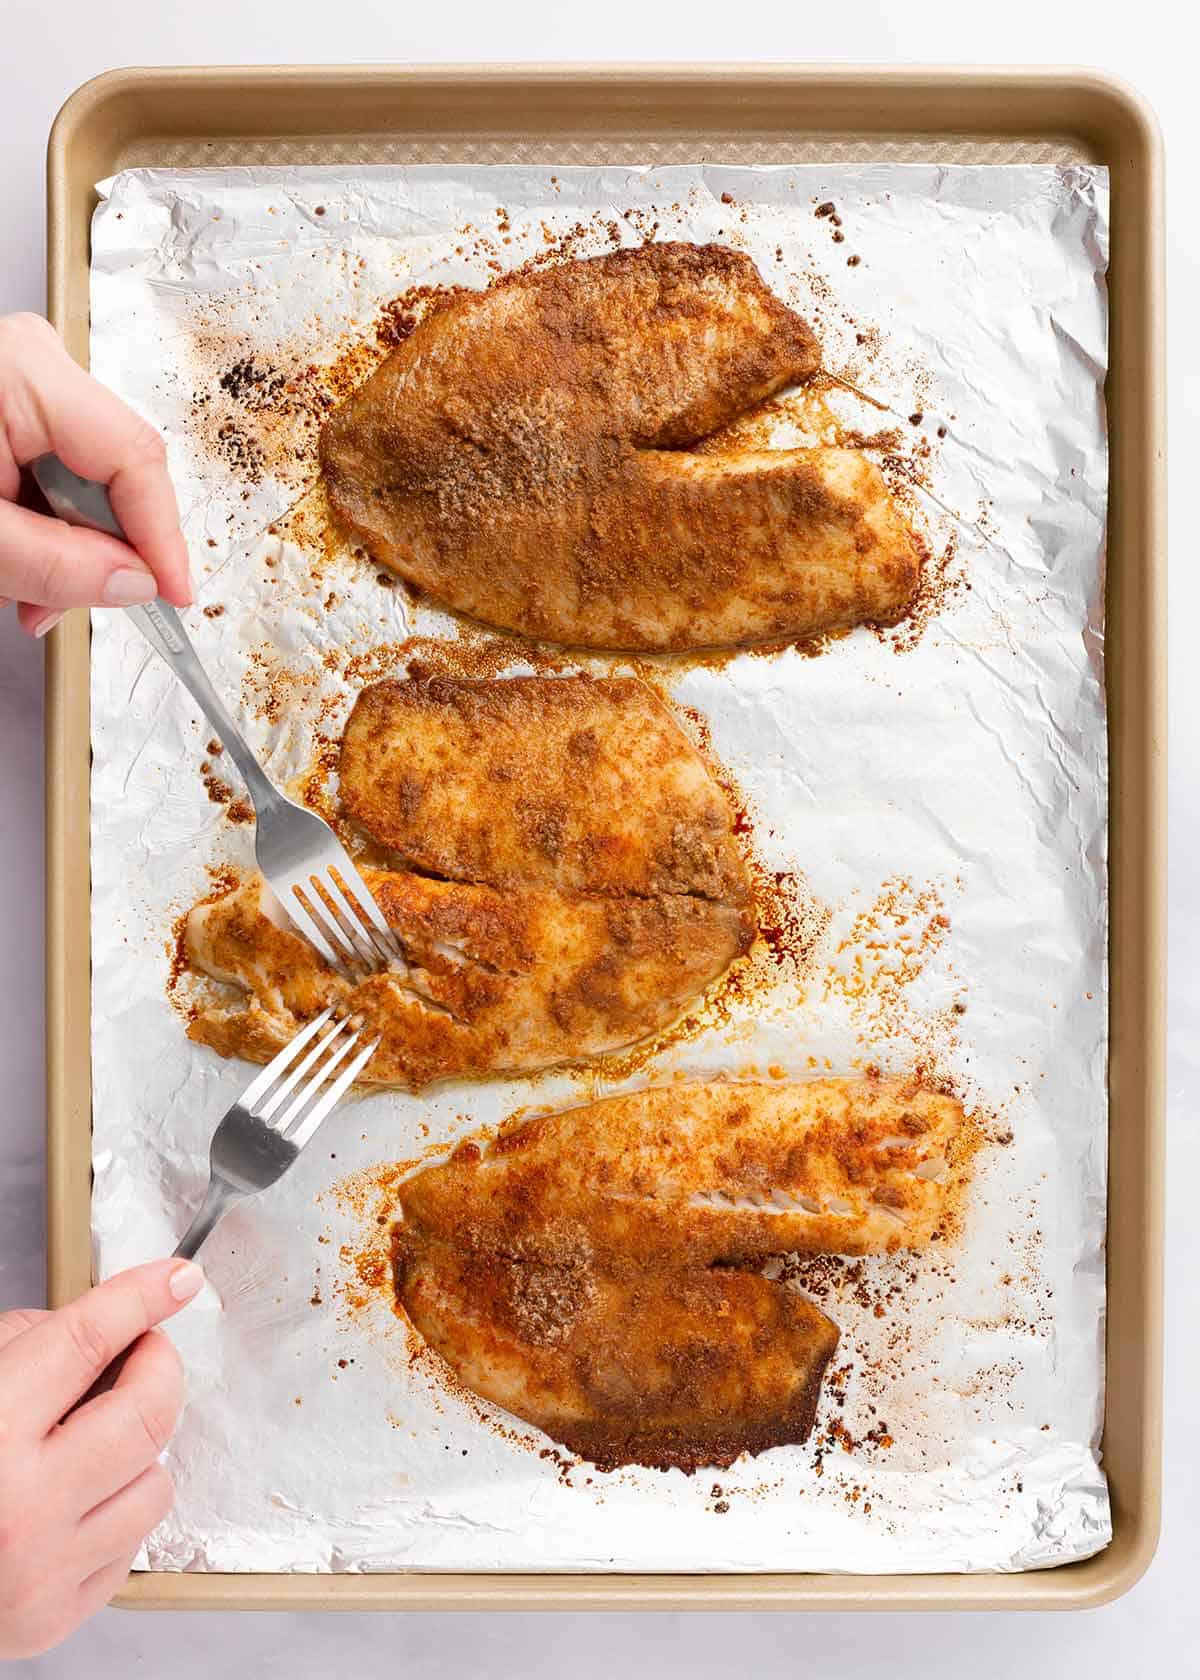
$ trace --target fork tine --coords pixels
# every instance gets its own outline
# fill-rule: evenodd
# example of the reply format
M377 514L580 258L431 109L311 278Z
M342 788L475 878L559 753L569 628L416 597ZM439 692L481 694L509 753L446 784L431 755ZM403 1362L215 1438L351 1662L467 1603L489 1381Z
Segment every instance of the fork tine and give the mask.
M324 933L327 941L335 951L343 970L347 971L358 959L357 950L342 925L339 917L329 903L321 879L312 873L307 880L298 884L296 891L313 919Z
M318 877L312 875L308 881L299 884L295 890L312 918L322 930L327 941L337 954L339 965L346 971L358 959L352 942L341 927L339 919L332 911L323 893Z
M303 1118L292 1124L291 1129L284 1133L299 1148L303 1148L323 1121L364 1069L378 1047L380 1041L377 1037L369 1043L342 1072L332 1086L323 1093L315 1105Z
M256 1118L269 1122L296 1086L308 1073L326 1052L332 1048L347 1027L357 1031L362 1022L355 1018L343 1018L336 1020L330 1028L312 1047L304 1058L295 1066L278 1087L271 1092L257 1109L253 1110Z
M297 1033L255 1078L242 1094L238 1101L249 1109L269 1090L301 1051L330 1019L335 1014L332 1006L316 1017Z
M314 1071L307 1083L296 1092L289 1106L274 1127L284 1138L288 1136L312 1100L317 1097L326 1081L359 1041L362 1035L361 1025L351 1036L342 1040Z
M357 913L357 907L330 867L323 877L313 876L312 883L314 893L326 918L332 921L344 943L358 961L369 969L379 968L381 955L373 929L365 926ZM390 962L390 952L386 960Z
M327 866L325 889L335 894L350 920L352 929L372 968L377 968L381 960L386 967L396 964L406 968L406 961L399 939L383 918L374 899L355 869L344 870L340 862Z
M394 943L394 934L353 862L347 857L330 866L330 874L338 879L344 893L353 907L357 908L360 920L364 914L390 950Z
M330 967L340 971L344 969L344 960L336 951L307 903L300 895L297 883L293 882L285 898L281 899L285 911L303 937L314 947Z

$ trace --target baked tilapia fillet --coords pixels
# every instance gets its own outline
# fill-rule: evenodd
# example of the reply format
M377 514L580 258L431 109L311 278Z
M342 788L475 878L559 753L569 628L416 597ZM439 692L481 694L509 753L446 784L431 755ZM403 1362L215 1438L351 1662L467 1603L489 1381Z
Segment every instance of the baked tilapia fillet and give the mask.
M695 896L742 905L750 897L746 869L734 838L730 805L707 765L662 700L646 683L632 678L530 677L490 680L429 676L384 680L362 691L343 735L339 771L341 804L372 839L421 872L503 888L534 884L590 895Z
M540 1117L503 1130L491 1143L464 1142L444 1164L428 1168L402 1184L398 1198L407 1230L525 1261L553 1264L562 1253L588 1252L613 1269L757 1264L783 1253L862 1255L923 1247L946 1236L969 1171L977 1136L959 1101L907 1078L828 1078L788 1084L704 1082L649 1089Z
M184 943L190 968L232 988L232 999L207 1003L189 1023L188 1036L226 1056L268 1062L305 1021L333 1002L362 1013L381 1043L362 1077L364 1083L419 1088L437 1080L533 1070L595 1058L664 1029L753 939L749 916L740 908L682 895L652 899L564 896L544 888L496 888L364 868L361 875L406 954L406 968L351 981L330 969L306 940L292 931L260 877L190 911Z
M398 1226L393 1254L396 1297L415 1330L469 1391L535 1426L602 1470L630 1464L690 1470L727 1465L740 1455L806 1440L814 1424L823 1373L838 1344L837 1328L816 1306L786 1287L753 1273L722 1269L650 1271L616 1278L582 1258L549 1266L425 1237Z
M193 1010L189 1035L225 1055L266 1062L314 1014L333 1002L364 1013L382 1040L363 1081L419 1089L434 1081L579 1063L630 1045L666 1027L753 943L750 883L733 835L733 812L702 757L661 702L640 681L578 677L455 682L450 679L390 681L362 693L348 723L341 758L342 803L393 868L362 868L363 877L405 952L404 967L353 981L333 971L291 927L277 902L257 876L190 911L183 936L188 966L220 986Z
M772 1255L826 1252L859 1255L925 1247L947 1237L966 1183L975 1137L959 1103L913 1079L855 1078L772 1085L705 1082L647 1090L519 1123L486 1142L466 1141L446 1163L421 1170L400 1185L393 1248L396 1301L414 1329L466 1389L523 1419L604 1469L630 1463L690 1470L806 1440L814 1424L823 1374L838 1344L837 1326L791 1286L759 1270Z
M507 276L483 292L458 294L432 312L323 426L319 452L331 505L379 562L437 600L484 623L565 645L670 652L810 637L870 621L894 622L907 610L919 580L919 548L876 466L858 450L825 447L769 451L719 436L727 426L786 386L810 379L819 368L819 346L806 323L771 292L748 257L723 246L662 243Z

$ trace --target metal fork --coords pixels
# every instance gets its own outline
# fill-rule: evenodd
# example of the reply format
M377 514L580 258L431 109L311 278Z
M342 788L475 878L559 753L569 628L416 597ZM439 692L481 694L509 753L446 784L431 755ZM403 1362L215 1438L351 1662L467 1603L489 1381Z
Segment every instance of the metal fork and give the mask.
M262 1071L224 1115L212 1139L210 1154L210 1181L203 1203L174 1251L176 1257L193 1258L214 1227L236 1201L270 1187L283 1175L368 1063L379 1043L378 1037L366 1044L345 1066L341 1066L362 1039L362 1025L353 1017L336 1019L331 1007L305 1026ZM327 1083L339 1066L336 1079Z
M374 970L404 963L403 952L358 871L331 829L318 815L284 796L268 779L212 685L174 608L161 599L125 610L189 692L230 754L251 796L256 812L255 854L257 865L296 927L329 964L344 971L355 964ZM46 453L29 467L53 512L67 523L93 528L126 541L104 485L75 475L56 455Z

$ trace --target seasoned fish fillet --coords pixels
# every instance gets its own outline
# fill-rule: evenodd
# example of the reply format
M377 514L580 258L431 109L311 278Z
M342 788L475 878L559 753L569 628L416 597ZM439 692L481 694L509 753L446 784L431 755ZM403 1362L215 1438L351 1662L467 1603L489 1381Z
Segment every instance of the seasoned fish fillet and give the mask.
M644 683L630 679L575 677L477 681L435 677L382 681L363 691L345 729L340 762L341 804L374 838L420 870L502 888L537 881L570 892L638 895L689 894L741 904L749 898L746 870L734 840L731 809L702 760L666 707Z
M920 1246L945 1236L952 1202L962 1190L973 1144L960 1104L911 1080L860 1078L776 1086L699 1083L639 1092L514 1125L483 1148L469 1140L443 1165L426 1168L402 1183L393 1240L395 1297L416 1330L469 1389L534 1424L604 1469L625 1463L692 1469L807 1438L814 1420L822 1376L838 1342L837 1328L811 1303L755 1270L770 1256L796 1251L859 1254Z
M753 1273L725 1270L649 1273L615 1279L583 1262L547 1267L423 1238L401 1225L394 1240L396 1296L416 1329L467 1388L539 1428L603 1470L631 1463L690 1471L702 1466L728 1466L739 1454L806 1440L813 1425L823 1373L839 1341L837 1328L819 1309L793 1291Z
M361 694L345 732L341 762L342 802L377 845L412 868L361 871L404 948L408 969L351 983L329 969L293 931L260 879L193 908L184 944L191 969L238 988L240 999L199 1009L188 1032L225 1055L268 1061L303 1022L337 999L367 1012L383 1040L364 1078L417 1089L437 1079L531 1070L601 1055L659 1031L750 946L755 934L748 877L734 840L731 810L701 756L650 689L636 680L580 677L478 681L415 677L381 683Z
M476 1249L552 1264L563 1251L636 1258L636 1264L694 1268L719 1263L755 1263L782 1252L860 1254L921 1247L937 1239L964 1179L974 1142L959 1102L910 1080L836 1077L786 1085L699 1083L646 1090L534 1119L506 1130L486 1149L468 1141L446 1162L405 1181L398 1195L407 1228Z
M441 601L486 623L571 645L670 651L793 638L903 615L918 581L919 560L914 541L876 468L857 451L821 448L771 452L693 447L783 387L812 376L820 362L809 326L769 291L749 258L726 247L663 243L508 277L482 293L460 294L435 311L325 424L319 445L331 504L380 562Z
M267 1062L307 1019L336 999L364 1012L382 1039L363 1081L418 1089L437 1079L541 1068L595 1056L629 1044L665 1026L751 942L752 925L745 909L684 894L650 898L565 895L546 887L518 886L499 891L487 885L433 879L422 875L363 869L363 878L407 953L407 972L371 976L354 985L326 967L313 948L290 929L259 878L191 910L185 928L186 953L192 968L249 994L235 1006L208 1005L189 1023L189 1036L226 1055Z
M798 1085L693 1084L639 1092L505 1128L488 1147L466 1141L445 1164L414 1174L397 1191L401 1217L392 1230L394 1294L413 1327L465 1385L606 1469L630 1462L692 1470L807 1438L838 1330L812 1303L754 1269L772 1255L791 1252L865 1253L924 1245L944 1235L949 1202L963 1186L971 1145L960 1104L910 1079L824 1079Z

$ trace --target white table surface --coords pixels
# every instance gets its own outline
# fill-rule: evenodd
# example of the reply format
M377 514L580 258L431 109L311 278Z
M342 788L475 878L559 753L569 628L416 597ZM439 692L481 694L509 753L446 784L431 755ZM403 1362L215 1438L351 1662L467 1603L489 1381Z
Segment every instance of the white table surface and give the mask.
M44 307L44 144L54 113L77 84L120 64L591 59L1090 63L1123 74L1154 104L1166 133L1170 187L1172 511L1171 837L1195 832L1200 814L1200 662L1189 648L1200 583L1186 512L1194 448L1200 454L1200 230L1192 171L1200 168L1195 24L1176 0L1007 0L994 8L946 0L860 0L853 7L770 0L739 8L707 0L609 0L597 7L557 0L419 8L387 0L120 0L3 0L0 4L0 312ZM1200 1168L1195 1112L1200 1015L1197 897L1186 861L1171 872L1170 1165L1165 1513L1162 1544L1147 1577L1121 1602L1083 1615L976 1616L650 1615L233 1615L104 1613L54 1653L8 1672L91 1680L289 1677L501 1677L720 1676L742 1672L763 1680L790 1675L989 1680L1000 1677L1200 1675L1200 1592L1196 1580L1200 1443L1193 1417L1200 1364L1186 1304L1200 1257L1200 1220L1185 1187ZM41 721L42 654L4 614L0 621L0 1031L6 1110L0 1118L0 1308L42 1300Z

